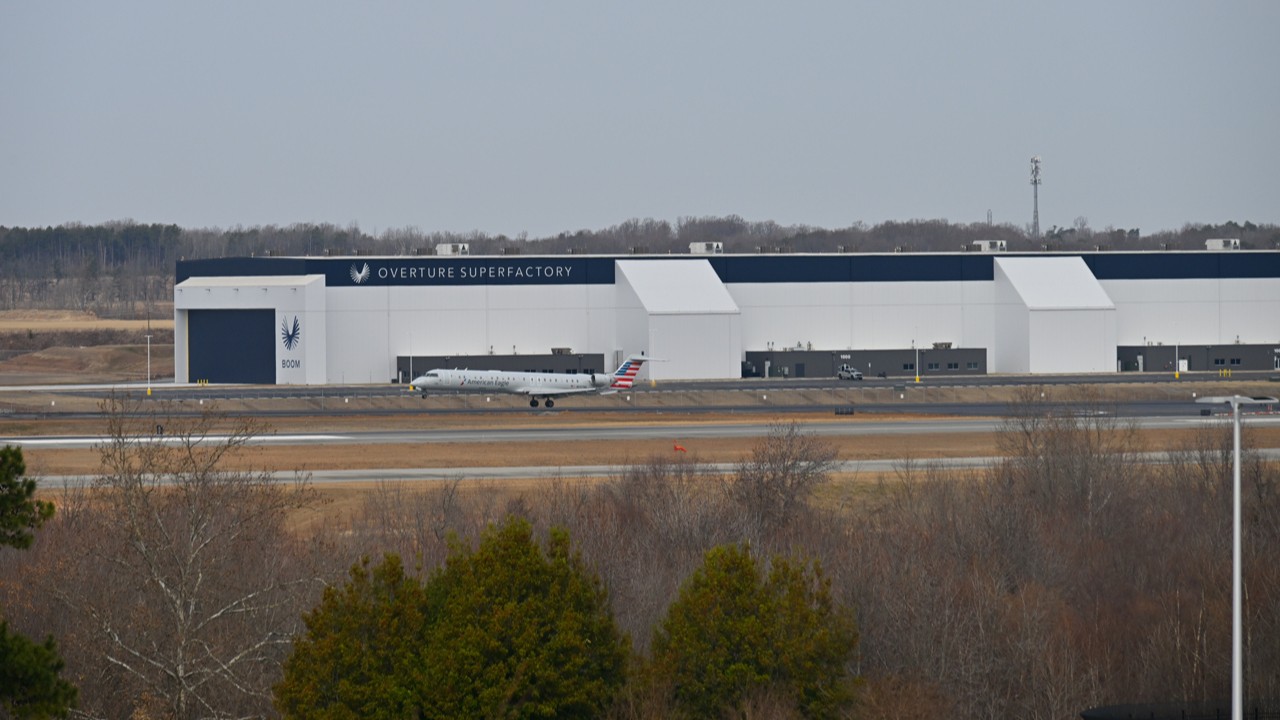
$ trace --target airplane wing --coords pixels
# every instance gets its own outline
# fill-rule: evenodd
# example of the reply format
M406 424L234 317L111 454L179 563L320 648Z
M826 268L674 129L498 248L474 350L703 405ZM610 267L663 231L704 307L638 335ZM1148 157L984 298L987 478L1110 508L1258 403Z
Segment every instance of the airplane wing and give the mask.
M597 392L598 388L578 388L566 389L558 388L553 390L543 387L527 386L511 387L510 392L532 396L551 398L556 398L572 394L591 393Z

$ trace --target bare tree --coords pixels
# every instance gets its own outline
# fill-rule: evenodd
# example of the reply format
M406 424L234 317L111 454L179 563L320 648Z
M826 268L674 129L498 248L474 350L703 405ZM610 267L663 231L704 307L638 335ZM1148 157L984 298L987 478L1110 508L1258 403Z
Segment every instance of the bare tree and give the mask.
M426 568L433 568L444 561L447 554L447 540L451 532L466 536L475 516L462 497L462 477L456 477L439 483L417 488L402 482L380 482L366 495L359 515L355 520L355 545L349 554L355 557L389 552L393 552ZM483 523L470 529L475 530L483 527Z
M284 485L263 472L232 469L232 464L265 429L251 421L224 418L209 406L196 417L179 416L163 405L153 413L131 398L114 396L103 403L108 439L99 447L102 475L94 482L90 502L73 518L84 541L66 560L69 569L55 589L65 606L83 620L76 640L90 647L82 655L99 659L97 669L80 669L92 686L84 687L83 710L89 716L124 717L139 712L177 718L257 716L270 713L270 690L304 611L320 589L305 561L307 554L285 525L287 512L312 502L313 496L304 479Z
M1003 490L1025 494L1034 502L1050 507L1060 507L1076 514L1088 533L1097 531L1114 498L1123 494L1135 477L1140 466L1137 455L1141 448L1136 426L1116 418L1115 410L1095 390L1075 390L1061 402L1040 386L1019 389L1010 415L997 439L997 447L1008 459L996 468L997 481Z
M837 455L835 447L811 433L805 433L795 421L784 424L772 424L767 435L753 447L750 457L739 463L734 476L726 486L729 494L743 513L740 519L745 537L758 545L797 517L817 487L828 480Z

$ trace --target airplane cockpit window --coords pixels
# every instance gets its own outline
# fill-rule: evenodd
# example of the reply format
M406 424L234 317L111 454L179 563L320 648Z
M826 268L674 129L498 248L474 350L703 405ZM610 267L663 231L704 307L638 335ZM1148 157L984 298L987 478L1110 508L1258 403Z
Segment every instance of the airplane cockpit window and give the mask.
M439 376L437 372L432 371L427 373L426 373L425 377L432 378L440 377Z

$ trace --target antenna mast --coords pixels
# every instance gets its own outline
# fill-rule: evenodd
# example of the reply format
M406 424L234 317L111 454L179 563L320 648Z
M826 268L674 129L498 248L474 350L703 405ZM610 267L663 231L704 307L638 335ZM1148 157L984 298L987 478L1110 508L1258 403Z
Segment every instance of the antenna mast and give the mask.
M1032 231L1033 239L1040 239L1040 229L1038 205L1038 189L1041 183L1041 160L1040 156L1033 156L1031 159L1031 176L1030 183L1033 187L1033 216Z

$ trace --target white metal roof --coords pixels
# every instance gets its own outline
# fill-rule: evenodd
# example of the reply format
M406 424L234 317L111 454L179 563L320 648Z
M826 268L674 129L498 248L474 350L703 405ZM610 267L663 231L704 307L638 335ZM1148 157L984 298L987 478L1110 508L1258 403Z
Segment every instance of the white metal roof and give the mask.
M319 282L323 283L325 276L316 274L301 276L294 275L286 276L203 276L191 277L176 285L175 289L194 288L256 287L300 287Z
M707 260L618 260L615 265L634 290L647 311L656 314L678 314L739 313L740 310Z
M998 257L994 262L1029 309L1114 309L1115 305L1081 257Z

